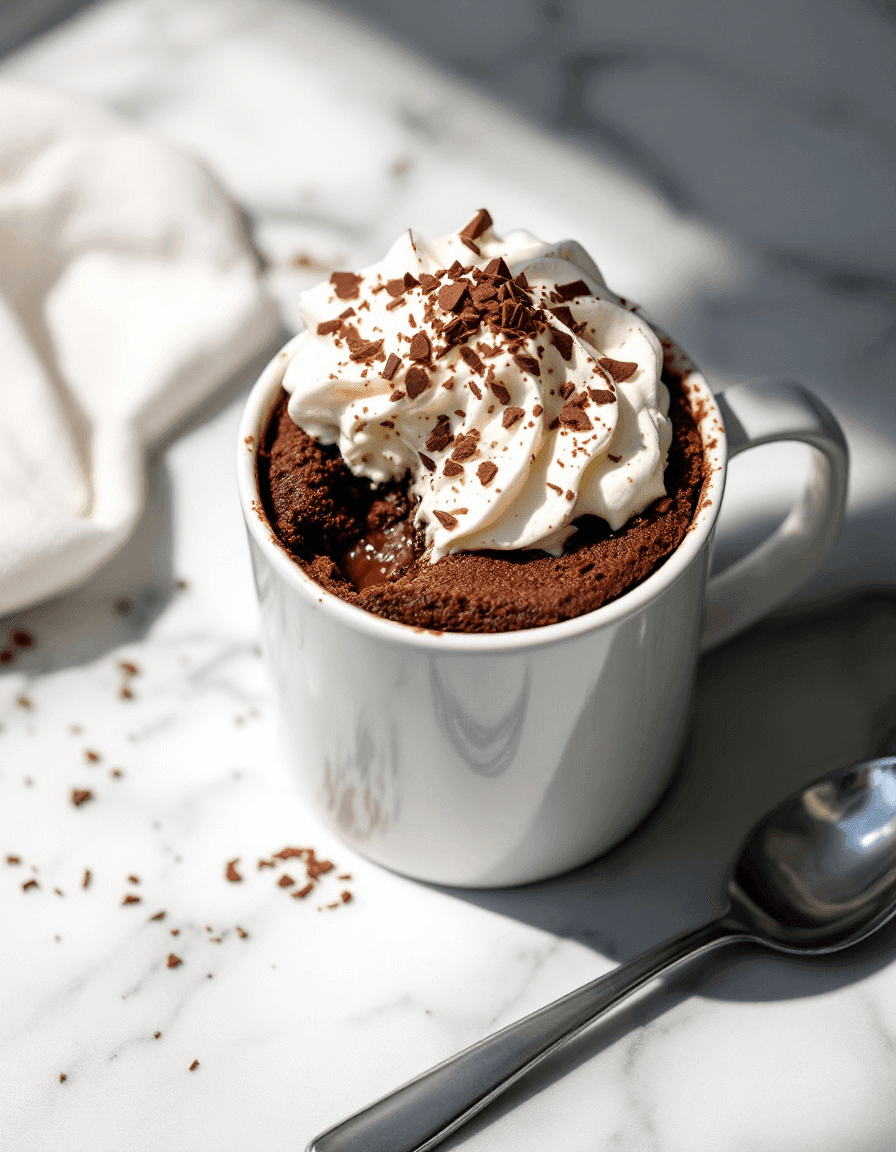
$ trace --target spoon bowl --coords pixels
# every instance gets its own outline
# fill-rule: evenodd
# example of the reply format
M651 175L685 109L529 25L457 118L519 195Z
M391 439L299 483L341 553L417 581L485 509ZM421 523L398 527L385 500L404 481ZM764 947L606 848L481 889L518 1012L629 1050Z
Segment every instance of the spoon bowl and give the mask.
M826 953L845 948L870 935L896 913L896 757L885 757L840 770L784 801L756 826L745 841L732 872L728 887L731 915L759 942L790 953Z
M729 906L721 917L661 944L594 981L443 1062L312 1141L306 1152L427 1152L472 1117L520 1077L599 1016L654 977L692 957L728 943L751 941L791 954L818 954L839 951L869 936L896 914L896 755L870 760L835 772L782 802L752 829L735 860L728 885Z

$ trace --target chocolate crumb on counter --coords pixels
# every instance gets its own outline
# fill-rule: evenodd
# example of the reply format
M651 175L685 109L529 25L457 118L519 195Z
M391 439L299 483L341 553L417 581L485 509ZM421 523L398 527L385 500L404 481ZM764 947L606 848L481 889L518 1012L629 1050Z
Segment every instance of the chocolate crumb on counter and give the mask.
M184 963L182 959L172 952L167 958L167 967L170 969L176 968Z
M150 921L160 921L164 920L166 916L166 911L162 910L149 917Z
M92 873L90 869L85 869L83 874L82 885L81 885L83 889L87 889L90 885L92 878Z
M194 1059L189 1067L189 1071L195 1071L199 1066L199 1059Z
M27 891L31 889L35 889L40 887L38 881L32 878L22 883L21 888L22 886L23 891Z
M71 795L71 801L74 806L78 807L93 799L93 794L91 790L87 789L73 789Z
M59 1076L59 1083L63 1083L67 1081L68 1077L66 1073L60 1073Z
M127 893L122 900L122 906L136 904L143 902L141 897L132 893Z
M239 883L243 881L242 875L237 871L236 866L239 862L240 858L238 857L226 862L225 878L232 883Z

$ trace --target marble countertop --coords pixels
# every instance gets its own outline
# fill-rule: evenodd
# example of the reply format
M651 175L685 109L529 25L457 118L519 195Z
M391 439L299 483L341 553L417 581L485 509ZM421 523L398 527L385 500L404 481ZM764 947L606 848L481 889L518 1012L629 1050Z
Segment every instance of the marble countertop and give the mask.
M721 383L757 373L795 375L800 364L846 423L857 467L845 542L810 597L702 662L692 732L674 787L645 825L614 853L575 874L523 890L468 892L419 885L365 862L320 828L294 796L273 716L233 467L238 416L254 364L148 462L146 513L132 542L83 589L0 623L0 649L17 628L36 638L0 670L0 888L5 946L0 953L0 1146L23 1152L225 1152L299 1150L320 1130L463 1046L719 910L726 863L755 817L798 785L878 749L896 727L895 404L886 387L892 359L892 280L886 220L872 216L873 190L893 173L892 118L870 68L815 131L841 141L838 165L867 163L866 232L806 225L782 240L786 212L718 211L724 192L686 150L673 185L556 134L326 7L240 0L116 0L93 7L1 63L0 72L90 96L202 154L245 206L288 328L295 318L295 293L330 267L371 260L409 221L437 233L485 202L498 221L583 240L616 288L644 302ZM848 956L804 963L745 948L703 960L653 985L558 1053L444 1146L472 1150L615 1149L865 1152L896 1146L896 929L887 929ZM704 48L689 59L695 109L735 88L753 157L789 156L816 106L794 81L771 84L762 59L736 73ZM601 108L617 140L640 140L637 113L644 60L633 58ZM874 45L874 15L851 3L824 8L833 38L837 11L858 13L838 36L844 61ZM272 857L287 845L309 847L334 865L301 900L305 866ZM823 68L813 39L792 70ZM728 539L746 523L733 486ZM598 107L593 67L581 107ZM764 498L771 516L782 491L769 485ZM780 463L777 476L798 475L800 460ZM837 185L852 216L851 183ZM513 75L496 95L513 97Z

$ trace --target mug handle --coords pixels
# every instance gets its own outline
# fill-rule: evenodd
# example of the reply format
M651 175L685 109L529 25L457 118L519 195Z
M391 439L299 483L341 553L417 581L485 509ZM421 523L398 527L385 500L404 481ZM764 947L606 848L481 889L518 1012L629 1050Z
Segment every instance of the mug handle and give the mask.
M715 396L726 429L729 459L743 451L763 444L788 440L806 443L815 449L813 467L800 498L774 533L747 555L708 581L701 650L705 651L730 638L781 603L820 569L837 541L844 517L848 474L848 451L844 434L830 410L808 390L796 384L765 383L736 385Z

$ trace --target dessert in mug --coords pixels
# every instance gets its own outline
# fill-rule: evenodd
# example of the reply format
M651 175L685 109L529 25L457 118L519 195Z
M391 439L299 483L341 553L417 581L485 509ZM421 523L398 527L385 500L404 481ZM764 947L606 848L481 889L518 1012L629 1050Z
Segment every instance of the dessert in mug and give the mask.
M588 254L574 241L546 245L522 230L498 237L484 208L460 231L434 241L408 231L379 263L356 273L338 272L300 298L305 330L293 346L259 456L259 486L264 508L279 541L321 587L372 613L418 627L463 632L499 632L542 626L590 612L627 591L655 571L683 540L699 502L704 469L701 439L670 350L636 308L612 293Z

